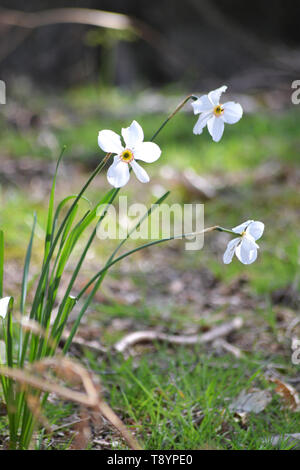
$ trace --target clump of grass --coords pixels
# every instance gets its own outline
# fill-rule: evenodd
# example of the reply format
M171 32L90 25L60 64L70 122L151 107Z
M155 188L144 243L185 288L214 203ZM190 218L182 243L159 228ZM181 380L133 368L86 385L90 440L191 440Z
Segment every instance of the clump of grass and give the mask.
M146 449L184 449L263 450L272 449L271 438L275 435L283 436L280 448L288 450L291 445L285 440L284 435L298 432L299 413L283 408L283 403L274 393L272 401L264 410L257 414L249 412L245 425L229 408L242 390L251 390L252 386L263 390L270 389L270 383L266 382L264 373L265 361L263 354L253 354L240 360L228 355L217 356L208 353L201 348L176 347L176 350L163 345L157 345L156 352L144 350L138 357L126 359L119 356L112 356L106 361L100 361L89 351L85 352L93 371L100 374L105 370L104 382L110 390L110 403L112 407L127 416L132 428L137 430L144 442ZM282 356L277 360L282 363Z

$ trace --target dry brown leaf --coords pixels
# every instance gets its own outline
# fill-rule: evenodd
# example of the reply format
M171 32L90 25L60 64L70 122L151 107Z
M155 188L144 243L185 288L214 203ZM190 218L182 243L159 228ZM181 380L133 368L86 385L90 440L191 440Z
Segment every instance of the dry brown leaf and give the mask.
M286 406L290 409L294 411L300 411L300 401L298 393L294 387L284 382L278 378L276 377L272 377L271 376L270 381L276 384L275 392L282 398Z

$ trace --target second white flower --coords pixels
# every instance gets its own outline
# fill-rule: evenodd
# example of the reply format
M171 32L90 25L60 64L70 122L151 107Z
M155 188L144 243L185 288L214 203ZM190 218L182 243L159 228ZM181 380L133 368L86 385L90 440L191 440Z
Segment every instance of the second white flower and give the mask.
M223 104L220 103L220 98L223 92L227 91L227 86L223 86L206 94L202 96L192 103L194 114L200 114L197 122L193 130L193 134L201 134L205 126L207 125L208 130L211 135L213 140L217 142L221 139L224 129L224 123L233 124L239 121L243 114L243 110L240 104L231 101Z
M227 248L224 254L223 258L224 264L230 264L235 253L237 257L244 265L252 264L256 260L257 256L257 252L259 247L256 242L262 235L264 231L264 224L259 221L249 220L232 229L233 232L239 235L239 237L235 238L228 243Z

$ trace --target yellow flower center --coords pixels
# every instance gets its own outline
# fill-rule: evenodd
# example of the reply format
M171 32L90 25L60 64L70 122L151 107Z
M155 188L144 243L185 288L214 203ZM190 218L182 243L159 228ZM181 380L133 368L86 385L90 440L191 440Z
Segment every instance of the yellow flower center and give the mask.
M246 230L245 230L241 233L241 237L245 236L246 234Z
M134 158L133 153L131 150L127 149L125 149L120 156L121 160L127 163L131 162L133 159Z
M221 105L217 105L216 107L215 105L214 111L213 111L215 115L216 116L218 117L224 113L224 110Z

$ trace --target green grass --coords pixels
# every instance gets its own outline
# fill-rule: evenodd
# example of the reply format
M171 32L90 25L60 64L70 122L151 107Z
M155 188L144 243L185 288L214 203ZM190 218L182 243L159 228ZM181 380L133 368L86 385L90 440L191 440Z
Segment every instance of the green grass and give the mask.
M215 357L198 348L183 348L170 349L158 344L156 352L146 350L138 360L132 359L125 360L121 357L113 357L107 362L99 361L88 352L90 366L95 372L99 373L107 391L111 406L136 430L141 441L146 449L262 449L272 448L269 442L272 436L298 432L299 414L282 409L282 403L275 393L271 403L259 414L250 413L245 426L238 422L233 412L229 411L229 406L243 389L248 390L255 386L262 390L272 388L263 375L262 357L255 355L243 360L233 360L231 356ZM288 449L289 445L283 442L280 449Z
M242 390L250 390L254 387L264 390L273 388L264 376L264 368L265 358L257 354L242 360L233 360L232 356L225 355L219 357L206 352L201 348L188 348L178 347L174 350L162 345L156 345L156 352L144 350L143 354L137 359L124 360L121 356L112 356L101 362L90 352L85 353L91 370L100 378L111 406L124 420L130 429L134 430L145 449L178 449L197 450L202 449L247 450L267 450L272 448L270 441L273 436L298 432L299 414L282 408L283 403L274 392L272 402L259 414L249 413L246 424L242 424L234 413L229 410L230 405ZM37 449L46 448L67 449L73 440L65 421L75 411L74 406L66 403L53 402L47 405L46 415L52 425L65 426L66 436L53 437L49 440L42 434L36 445ZM286 451L291 447L283 438L279 448ZM5 422L3 418L0 422L0 430L5 433ZM282 357L272 358L272 362L282 363Z

